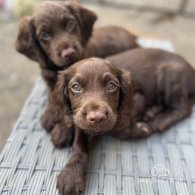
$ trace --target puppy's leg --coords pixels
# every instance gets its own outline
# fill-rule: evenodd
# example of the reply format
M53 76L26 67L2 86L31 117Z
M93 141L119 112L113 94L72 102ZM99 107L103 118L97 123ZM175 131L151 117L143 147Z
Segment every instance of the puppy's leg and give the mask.
M164 112L163 107L159 106L160 107L155 107L155 106L150 109L147 110L149 111L145 114L151 118L146 122L141 121L137 121L131 128L131 130L129 133L129 138L143 138L148 136L154 132L161 132L165 130L170 127L170 126L183 119L190 115L190 114L192 110L192 104L188 101L190 100L184 100L179 103L180 104L175 104L176 106L170 110L165 111Z
M112 135L120 139L125 140L136 139L148 137L152 133L152 129L150 125L142 121L137 121L137 122L133 124L128 126L128 127L121 129L118 131L113 132Z
M144 115L145 117L146 104L144 96L139 93L138 93L133 96L134 109L132 116L132 124L130 129L131 129L128 134L129 134L128 137L131 138L143 138L148 136L152 133L152 129L151 126L143 121L142 122Z
M71 115L64 113L63 119L61 119L62 115L61 117L60 111L56 108L51 106L54 104L51 104L45 111L41 117L41 122L42 126L47 130L45 131L51 132L51 139L55 147L60 148L64 147L71 146L74 138L74 129Z
M131 119L133 122L134 124L137 121L141 120L142 117L144 113L146 108L145 107L145 103L146 105L145 99L143 95L139 93L135 93L137 94L133 95L133 107L131 115Z
M44 112L41 117L41 124L44 129L48 132L52 132L51 131L54 127L58 120L58 114L56 113L57 111L52 109L49 105L48 106Z
M72 145L74 137L74 129L73 125L72 125L68 127L66 123L67 122L58 122L52 130L51 134L51 138L52 142L53 143L55 147L60 148L70 146Z
M60 173L57 178L57 187L61 195L78 195L82 193L80 192L83 192L85 188L87 170L88 160L89 147L91 142L91 137L90 137L83 132L78 129L76 129L74 142L73 145L73 152L67 164L63 170Z
M146 104L145 99L143 95L139 93L137 93L133 95L133 106L131 114L130 119L127 118L127 120L130 120L128 124L125 120L124 124L126 124L125 127L124 127L118 131L114 131L112 134L117 137L117 138L126 140L130 139L143 138L148 136L152 133L152 129L150 125L143 121L142 119L145 113L146 108L145 106Z
M174 107L170 110L165 111L161 113L155 117L149 122L154 132L155 131L161 132L163 131L170 127L172 125L179 121L180 121L190 115L192 110L192 104L188 101L190 100L182 100L179 105L175 107Z
M65 119L70 116L67 111L68 110L64 109L63 100L59 92L58 91L58 87L56 86L57 87L53 90L49 90L48 95L48 104L45 111L44 112L41 117L41 123L42 127L48 132L52 132L51 131L57 123L65 118ZM67 125L68 127L68 124Z
M139 121L135 123L131 129L132 133L131 131L131 138L140 139L138 138L143 138L147 137L152 134L152 130L151 126L147 123L142 121Z
M152 119L157 115L161 113L163 110L163 106L159 105L155 105L147 109L143 117L143 119L146 123L147 122Z
M149 108L148 108L144 114L143 113L144 112L145 108L143 106L142 111L140 114L140 115L141 116L136 118L140 120L134 121L132 123L131 132L129 136L132 138L144 138L152 134L153 130L152 127L149 122L150 121L157 115L162 112L164 106L156 105ZM144 104L144 99L142 102L142 107ZM143 116L142 118L142 114L143 114ZM139 114L138 112L137 114ZM138 102L137 103L138 105Z

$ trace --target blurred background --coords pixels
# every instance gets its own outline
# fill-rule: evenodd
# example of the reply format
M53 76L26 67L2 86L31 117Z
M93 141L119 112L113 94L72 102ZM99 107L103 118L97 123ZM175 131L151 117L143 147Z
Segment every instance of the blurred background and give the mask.
M113 24L125 27L139 37L166 40L170 40L178 53L185 57L194 67L195 65L195 0L84 0L79 1L85 6L95 11L98 16L98 21L96 22L96 26L100 26L108 24ZM26 99L28 96L39 74L39 68L37 64L29 60L15 51L14 43L17 32L19 18L25 15L30 15L35 8L43 1L39 0L0 0L0 94L0 151L5 143Z

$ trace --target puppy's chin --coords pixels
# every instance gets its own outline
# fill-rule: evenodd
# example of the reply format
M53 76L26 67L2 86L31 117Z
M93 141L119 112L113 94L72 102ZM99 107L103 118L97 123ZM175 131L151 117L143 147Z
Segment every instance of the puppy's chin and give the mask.
M70 58L72 59L68 59L64 61L62 59L60 62L60 60L54 64L57 65L55 66L62 68L67 68L73 64L74 63L78 61L79 60L81 59L77 58Z
M68 58L64 59L59 56L55 55L50 55L50 58L51 60L55 65L56 66L62 69L63 68L67 68L78 61L83 59L84 57L84 52L83 54L82 50L78 50L74 55Z
M107 119L105 121L98 123L93 124L93 125L88 122L87 121L86 119L79 114L75 114L73 117L74 122L77 126L83 130L88 134L93 135L99 135L104 134L108 132L112 131L117 121L117 116L114 114L109 115Z
M60 68L67 68L73 64L74 63L82 59L82 57L76 56L65 60L61 59L56 59L52 60L55 65L56 66Z

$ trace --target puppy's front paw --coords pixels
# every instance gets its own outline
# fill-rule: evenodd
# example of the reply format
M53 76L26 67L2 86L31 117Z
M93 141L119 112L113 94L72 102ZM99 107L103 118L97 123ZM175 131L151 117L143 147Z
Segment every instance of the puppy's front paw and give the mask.
M138 138L143 138L148 136L152 133L152 129L147 123L143 122L137 122L135 126L135 128L137 132Z
M46 109L44 113L42 114L41 119L41 123L42 127L48 132L52 132L51 131L55 124L55 120L54 122L52 115L51 117L52 113Z
M60 194L61 195L79 195L84 191L85 187L85 179L84 175L80 173L80 172L77 168L78 165L75 166L71 165L72 166L67 166L57 177L57 187Z
M64 123L64 125L60 123L58 123L58 125L57 123L52 131L51 136L52 143L53 143L55 147L59 148L71 146L73 142L74 136L74 128L72 127L67 127Z

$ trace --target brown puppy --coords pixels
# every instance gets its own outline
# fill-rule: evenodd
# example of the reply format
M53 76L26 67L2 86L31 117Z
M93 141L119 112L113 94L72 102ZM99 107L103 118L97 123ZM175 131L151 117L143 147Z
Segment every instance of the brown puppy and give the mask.
M181 56L165 51L157 49L134 49L136 50L126 52L107 58L107 60L111 61L116 67L121 68L131 73L132 77L132 83L133 87L132 91L133 95L133 104L130 111L128 111L128 116L132 122L131 125L140 121L143 122L145 120L150 123L146 126L155 131L163 131L178 121L188 116L191 112L194 96L195 98L195 88L194 84L195 78L195 71ZM81 61L65 72L66 74L66 81L59 81L59 83L63 83L73 77L70 83L76 79L72 75L77 74L73 72L78 72L79 78L83 82L82 78L84 77L89 82L88 87L91 92L92 90L97 103L98 102L97 97L103 97L105 90L100 93L100 89L96 86L99 81L103 82L101 78L96 78L99 74L103 76L105 71L104 67L111 66L107 61L94 58L83 61ZM82 103L81 97L91 101L91 99L88 95L84 96L79 90L77 96L71 94L65 87L64 95L65 107L62 107L62 101L60 97L58 89L53 94L58 102L58 106L55 102L56 108L59 112L62 110L66 112L76 110L77 114L73 113L73 121L82 128L82 125L86 127L85 118L90 119L87 114L89 106L84 99ZM109 114L109 110L107 107L106 111L100 106L101 112L105 112L103 115L92 112L92 116L97 114L97 117L102 121L105 117L105 113ZM102 99L108 99L110 106L116 107L116 101L113 100L118 98L117 94L112 95L112 100L107 98ZM93 132L92 134L100 133L104 133L104 127L100 126L100 132L92 126ZM73 82L78 89L81 90L81 85L77 82ZM119 96L119 102L125 102L121 96ZM115 121L111 113L108 118L112 118L111 121ZM129 138L120 133L120 137ZM129 78L126 76L126 82L129 83ZM103 100L99 103L105 106ZM105 129L109 130L108 126L107 124ZM79 65L84 67L78 69ZM79 97L79 101L74 99ZM90 126L86 128L90 131ZM117 81L114 85L118 86ZM89 63L89 67L85 65ZM85 72L86 76L82 76ZM96 106L92 105L96 110ZM130 108L127 105L127 110ZM124 126L129 126L130 123ZM98 62L100 67L97 66ZM78 96L79 93L82 96ZM123 103L119 103L120 106ZM147 132L151 133L152 131Z
M76 132L73 147L73 153L68 163L59 175L57 179L57 184L60 194L66 195L70 194L72 195L79 194L84 190L85 184L89 150L91 146L94 136L110 132L112 134L122 139L138 138L148 136L154 131L162 131L176 122L188 116L191 111L192 99L195 95L195 89L193 81L195 80L195 71L184 59L175 54L160 50L152 49L138 49L133 51L120 54L108 59L119 66L117 68L108 61L95 58L88 59L78 62L65 71L60 75L58 84L55 90L56 99L58 99L58 111L63 110L72 112ZM150 118L149 124L145 123L142 118L149 113L155 114L154 118ZM118 69L122 66L126 71Z
M165 51L157 49L134 49L134 50L125 52L108 58L106 58L119 68L123 68L131 72L132 76L133 88L134 110L131 114L135 116L132 120L133 124L137 122L135 126L136 127L145 131L146 135L156 131L163 131L178 121L186 117L191 113L192 105L192 98L194 95L194 83L195 75L194 70L181 56ZM66 137L62 136L63 128L61 128L61 131L55 131L52 133L53 137L53 141L56 146L62 146L64 142L61 140ZM58 110L54 101L52 104L53 109ZM125 137L125 134L120 134L121 137ZM59 114L57 117L60 122L60 116ZM139 135L140 130L137 131ZM65 120L61 120L62 123Z
M60 194L67 195L71 194L72 195L80 194L80 192L84 191L85 186L89 147L93 138L93 136L112 131L114 129L118 130L122 128L128 128L130 121L129 117L131 108L131 78L129 72L124 72L114 67L108 62L104 60L93 58L91 58L78 62L62 73L59 78L59 81L54 91L55 96L58 102L58 111L62 113L68 109L72 112L73 118L75 125L76 132L73 147L73 153L68 163L58 177L57 184Z
M191 113L192 98L195 94L195 87L193 82L195 79L195 71L184 59L177 55L165 51L153 49L137 49L137 50L118 55L108 59L117 65L126 69L126 71L118 69L108 61L95 58L87 59L79 62L75 64L60 75L58 83L53 93L58 101L58 111L62 113L71 110L76 132L73 147L73 153L68 163L59 175L57 179L57 184L60 194L67 195L69 194L74 195L79 194L84 190L85 184L89 150L91 146L94 136L109 132L115 136L122 139L138 138L147 136L151 134L153 130L158 131L162 131L178 121L186 117ZM149 124L145 123L142 119L146 113L152 113ZM132 76L128 72L132 71Z
M55 85L57 77L57 72L67 67L76 61L82 59L84 55L84 51L83 49L92 33L92 28L94 23L97 18L95 13L83 7L79 4L73 1L68 1L66 2L60 2L56 3L50 2L44 3L36 10L32 16L26 17L21 20L19 26L19 31L16 42L16 49L21 53L33 60L38 62L40 66L42 75L51 90Z
M125 50L137 47L136 37L124 29L116 26L108 26L95 29L91 38L94 21L98 18L95 13L83 7L75 1L66 1L66 2L50 3L43 3L40 7L33 15L22 19L19 26L19 31L16 43L16 49L30 59L38 62L40 66L42 76L46 82L51 92L52 91L56 83L58 71L65 69L73 63L86 57L93 56L105 57ZM56 110L50 106L53 101L51 97L49 97L49 104L41 119L42 126L48 131L52 130L58 121ZM62 126L58 123L55 129L58 130ZM64 137L59 134L59 138ZM56 135L53 140L57 139ZM64 140L65 143L70 141Z

